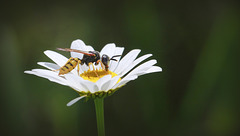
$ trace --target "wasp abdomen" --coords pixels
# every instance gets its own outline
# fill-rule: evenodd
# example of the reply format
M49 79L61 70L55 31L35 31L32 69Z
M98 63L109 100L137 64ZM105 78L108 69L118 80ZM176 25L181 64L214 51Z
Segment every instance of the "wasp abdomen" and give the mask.
M65 65L60 68L59 75L66 74L73 70L77 65L80 60L79 58L70 58Z

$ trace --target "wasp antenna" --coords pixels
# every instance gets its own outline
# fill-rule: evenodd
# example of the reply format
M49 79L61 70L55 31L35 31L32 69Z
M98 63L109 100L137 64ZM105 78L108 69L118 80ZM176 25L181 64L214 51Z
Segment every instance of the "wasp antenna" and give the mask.
M114 55L116 56L112 56L112 58L119 57L123 55Z
M119 61L113 58L117 57L120 57L122 55L114 55L116 56L112 56L110 60Z
M112 58L109 60L117 61L119 60L117 60Z

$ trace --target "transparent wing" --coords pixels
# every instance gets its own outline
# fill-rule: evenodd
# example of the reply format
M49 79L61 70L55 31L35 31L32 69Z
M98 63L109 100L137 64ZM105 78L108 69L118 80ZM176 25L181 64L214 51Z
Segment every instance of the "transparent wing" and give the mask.
M70 52L75 52L84 54L90 56L94 56L96 55L87 51L78 50L74 49L66 48L57 48L58 50Z

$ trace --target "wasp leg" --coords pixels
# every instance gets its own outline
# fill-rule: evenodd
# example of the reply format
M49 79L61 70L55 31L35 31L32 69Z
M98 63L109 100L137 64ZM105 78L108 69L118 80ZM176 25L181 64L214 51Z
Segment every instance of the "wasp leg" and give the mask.
M97 65L99 64L100 60L98 60L94 63Z
M93 69L93 70L95 73L97 77L99 77L96 71L92 62L91 61L88 65L90 70L90 65L92 65Z
M100 62L102 69L105 69L105 67L101 60L99 60L98 59L97 64Z
M79 77L79 74L80 66L79 66L81 62L81 60L78 60L77 65L77 72Z
M107 73L109 71L108 68L109 66L108 65L106 66L101 62L103 61L100 61L102 69L104 69Z

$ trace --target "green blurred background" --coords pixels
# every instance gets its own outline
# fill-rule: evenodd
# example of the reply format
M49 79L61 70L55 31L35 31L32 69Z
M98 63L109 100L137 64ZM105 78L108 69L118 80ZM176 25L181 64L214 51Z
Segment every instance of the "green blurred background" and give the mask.
M236 1L228 1L206 0L200 1L182 0L165 1L161 0L131 1L90 0L86 1L23 1L2 1L0 7L0 43L1 47L0 52L1 59L0 78L1 83L0 100L0 136L6 136L24 135L29 136L67 136L97 136L97 131L94 105L93 101L81 101L70 107L65 106L69 101L79 95L70 88L57 84L36 76L24 74L23 71L42 67L37 65L37 62L51 62L51 60L42 53L46 50L54 50L58 47L70 47L72 40L81 39L87 44L92 46L99 51L106 43L116 43L116 45L125 47L125 54L136 47L142 49L140 56L151 52L158 61L158 65L163 68L163 72L142 76L121 89L113 95L105 99L105 124L107 136L122 136L126 135L151 136L236 136L240 135L240 77L239 73L240 29L240 3ZM62 53L68 57L69 53Z

